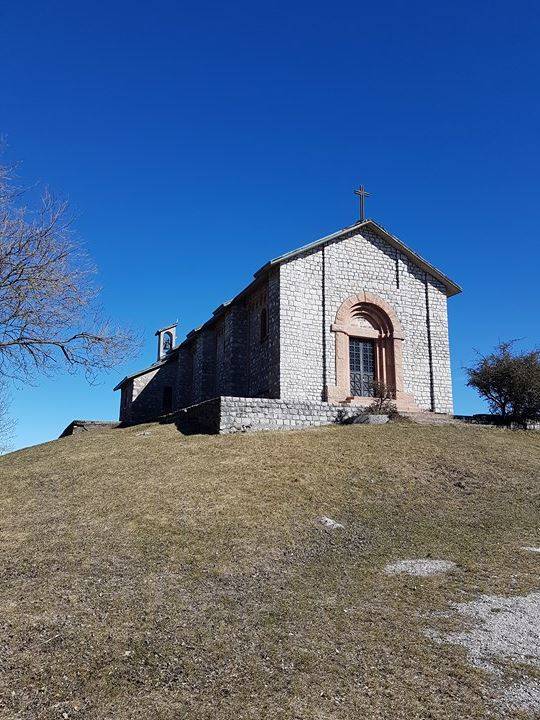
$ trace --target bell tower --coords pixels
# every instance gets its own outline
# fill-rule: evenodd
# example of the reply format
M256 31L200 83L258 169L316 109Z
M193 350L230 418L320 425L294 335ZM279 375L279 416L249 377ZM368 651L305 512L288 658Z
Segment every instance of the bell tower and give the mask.
M155 334L158 338L157 359L159 361L163 360L166 356L176 345L176 330L178 322L177 320L175 323L157 330Z

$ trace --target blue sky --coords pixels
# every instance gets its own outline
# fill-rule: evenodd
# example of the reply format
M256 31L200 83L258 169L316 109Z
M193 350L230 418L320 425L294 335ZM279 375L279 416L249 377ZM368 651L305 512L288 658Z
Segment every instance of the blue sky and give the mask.
M64 375L13 388L12 412L18 419L16 448L54 438L73 418L117 418L118 396L111 391L120 377L154 359L154 329L180 317L180 337L236 292L266 260L354 222L358 210L352 190L363 182L372 193L367 213L463 286L465 292L449 301L456 412L474 412L483 406L464 384L463 366L474 360L476 350L489 350L499 339L522 338L525 346L539 343L538 301L539 243L538 239L540 15L534 2L414 2L359 3L245 2L76 3L31 1L2 4L0 11L1 98L0 131L8 139L10 158L20 160L23 180L42 180L70 200L78 215L77 229L98 265L106 312L143 332L146 342L140 355L90 388L82 377Z

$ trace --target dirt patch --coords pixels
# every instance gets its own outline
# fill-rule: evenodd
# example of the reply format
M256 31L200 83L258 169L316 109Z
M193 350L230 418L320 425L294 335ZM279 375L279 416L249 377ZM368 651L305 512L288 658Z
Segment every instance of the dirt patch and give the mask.
M451 607L466 619L473 621L473 625L465 630L446 634L429 630L426 634L437 642L447 642L461 645L467 649L471 664L487 671L499 677L501 703L503 707L534 712L540 711L540 680L536 677L527 677L526 666L530 667L533 673L540 668L540 592L533 592L525 596L511 597L485 595L473 601L464 603L453 603ZM517 682L509 682L505 676L514 672L516 666L525 667L525 675Z
M390 575L403 574L407 574L420 577L427 577L446 572L456 567L454 562L443 560L421 559L412 559L408 560L401 560L385 565L385 573Z

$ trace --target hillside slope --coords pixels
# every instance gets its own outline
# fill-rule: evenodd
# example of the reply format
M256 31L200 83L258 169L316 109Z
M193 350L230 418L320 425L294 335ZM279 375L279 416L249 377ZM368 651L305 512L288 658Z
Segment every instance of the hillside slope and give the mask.
M180 435L173 426L153 425L81 435L10 454L0 459L0 569L1 573L0 718L216 719L384 719L441 718L530 717L515 708L501 709L500 687L524 677L534 683L536 669L514 660L500 663L502 676L472 666L465 647L435 640L428 633L462 628L463 620L448 612L450 605L486 595L524 596L539 588L540 555L520 548L540 545L540 434L455 426L437 427L391 424L381 427L332 427L296 432L212 437ZM384 572L386 563L411 558L443 559L457 563L454 570L425 578ZM315 521L324 514L344 524L344 529L326 530Z

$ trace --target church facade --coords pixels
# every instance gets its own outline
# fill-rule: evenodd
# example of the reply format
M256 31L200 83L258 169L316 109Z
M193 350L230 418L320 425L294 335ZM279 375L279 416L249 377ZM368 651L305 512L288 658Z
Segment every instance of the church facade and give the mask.
M121 390L120 420L129 423L144 422L178 411L205 429L220 432L243 429L293 427L330 422L341 412L351 412L354 407L370 404L377 387L384 387L393 397L399 411L453 413L447 309L447 300L462 289L373 220L364 220L271 261L256 272L253 281L232 300L219 306L208 321L190 333L178 344L175 325L157 331L158 357L155 364L123 379L115 389Z

